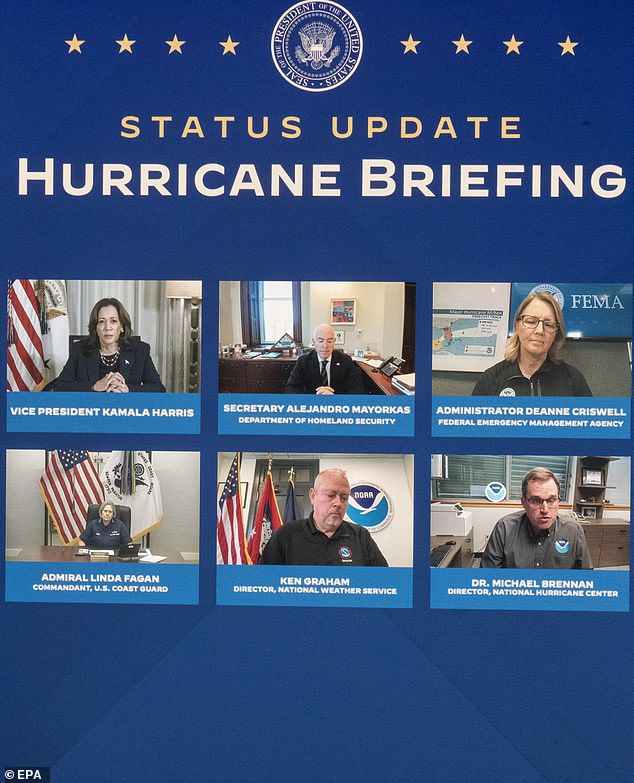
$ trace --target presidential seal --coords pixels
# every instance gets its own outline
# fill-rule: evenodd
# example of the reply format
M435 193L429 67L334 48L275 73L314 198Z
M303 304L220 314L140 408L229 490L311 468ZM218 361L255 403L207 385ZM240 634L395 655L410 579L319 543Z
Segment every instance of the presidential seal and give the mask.
M300 2L288 9L276 23L271 40L271 51L274 63L283 77L297 88L309 91L326 91L339 86L353 74L361 60L363 45L361 30L353 16L342 6L333 2Z

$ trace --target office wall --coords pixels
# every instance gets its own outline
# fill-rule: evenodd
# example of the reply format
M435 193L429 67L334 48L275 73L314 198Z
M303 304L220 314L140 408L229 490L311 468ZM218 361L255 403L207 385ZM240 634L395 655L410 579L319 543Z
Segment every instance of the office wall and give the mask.
M159 553L163 547L179 550L187 559L197 559L199 550L200 470L200 454L196 452L168 452L154 451L152 455L152 462L160 481L163 506L163 523L151 532L150 543ZM208 526L212 524L212 520L215 516L215 510L211 509L208 513Z
M391 567L411 567L413 563L413 486L414 460L412 455L326 455L302 453L294 455L282 455L305 459L319 458L320 471L331 467L345 469L351 482L367 480L376 483L387 492L393 503L394 513L392 521L387 527L372 535ZM249 454L244 453L241 465L241 483L248 483L248 495L243 500L246 527L247 521L246 517L251 501L251 495L254 489L254 478L256 459L268 458L268 453ZM230 468L235 453L224 453L219 456L218 481L224 481Z
M6 457L6 548L11 549L31 545L42 545L44 541L45 506L38 483L45 466L45 452L41 450L7 450Z
M625 342L589 341L568 341L563 352L563 359L583 373L595 397L629 397L631 393L631 383L632 377L627 346ZM432 394L437 395L450 395L463 396L470 395L480 373L433 371L432 376Z
M613 504L621 506L630 506L631 488L631 457L622 457L617 460L610 462L608 467L607 484L609 485L605 494L605 498ZM609 509L604 509L604 517L605 515Z
M151 533L151 544L158 552L162 546L175 549L195 559L199 555L199 454L195 452L157 452L152 452L152 461L160 482L163 507L163 523ZM8 450L6 473L6 548L10 550L26 546L44 544L44 522L45 506L39 485L39 479L45 467L45 450ZM95 455L105 461L109 453L102 452Z
M395 282L323 281L302 284L303 321L302 326L304 344L309 345L315 325L323 322L330 323L330 298L357 298L356 325L338 325L334 328L345 333L345 344L337 347L349 353L358 348L364 349L368 348L386 358L393 355L401 356L403 335L404 301L404 284Z
M345 332L345 344L337 347L350 354L354 349L367 347L384 357L395 355L400 356L402 351L404 306L404 284L391 282L301 282L302 313L302 337L305 347L310 345L314 329L317 324L330 321L330 298L357 298L356 325L338 325L336 329ZM230 345L242 342L240 281L219 281L219 341L221 345Z

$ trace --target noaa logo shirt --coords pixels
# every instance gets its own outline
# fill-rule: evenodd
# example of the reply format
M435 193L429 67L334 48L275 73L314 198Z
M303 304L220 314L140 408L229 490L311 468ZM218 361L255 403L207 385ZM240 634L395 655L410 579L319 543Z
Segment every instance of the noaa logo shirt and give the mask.
M574 519L558 516L544 535L535 534L528 518L523 510L504 517L498 521L493 530L481 559L480 567L540 569L592 569L592 563L582 525Z
M341 565L364 566L387 566L388 564L369 532L364 528L344 520L332 536L328 537L316 528L312 514L309 518L286 523L277 530L264 548L259 564L276 565L337 566Z

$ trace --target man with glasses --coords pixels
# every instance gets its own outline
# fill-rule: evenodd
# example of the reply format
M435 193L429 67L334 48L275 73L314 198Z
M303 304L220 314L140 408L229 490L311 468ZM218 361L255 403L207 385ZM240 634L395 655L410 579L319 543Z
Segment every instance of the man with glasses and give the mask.
M331 468L323 470L317 475L309 496L313 509L308 518L285 523L277 529L264 548L259 563L263 565L353 566L387 567L388 563L368 530L344 519L350 496L350 483L344 470Z
M284 389L284 393L325 395L340 394L364 394L365 390L362 371L348 355L334 349L335 339L334 329L327 324L320 324L314 329L313 340L315 350L301 356L294 367Z
M523 479L521 502L524 510L507 515L497 522L490 536L479 566L486 568L592 569L592 564L582 526L575 519L559 516L560 484L556 476L549 469L538 467L528 472Z

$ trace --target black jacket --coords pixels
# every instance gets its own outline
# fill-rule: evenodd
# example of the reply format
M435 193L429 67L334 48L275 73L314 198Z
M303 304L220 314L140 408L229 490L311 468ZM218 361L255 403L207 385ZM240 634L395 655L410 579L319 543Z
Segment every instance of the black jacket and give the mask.
M165 388L154 365L150 355L150 346L146 343L139 340L132 343L129 348L120 352L119 371L124 378L128 387L131 392L166 392ZM53 391L91 391L93 386L100 378L100 362L99 351L95 349L87 349L83 343L77 343L71 346L69 359L54 384Z
M335 350L332 354L330 368L330 385L333 389L335 394L366 394L362 371L350 357L344 353ZM307 394L315 394L317 388L322 385L321 378L320 361L316 352L313 350L299 358L291 373L284 389L284 393Z
M592 393L582 373L575 368L563 362L556 364L548 358L530 379L523 376L516 361L504 360L486 370L478 380L472 392L472 396L550 396L593 397Z

